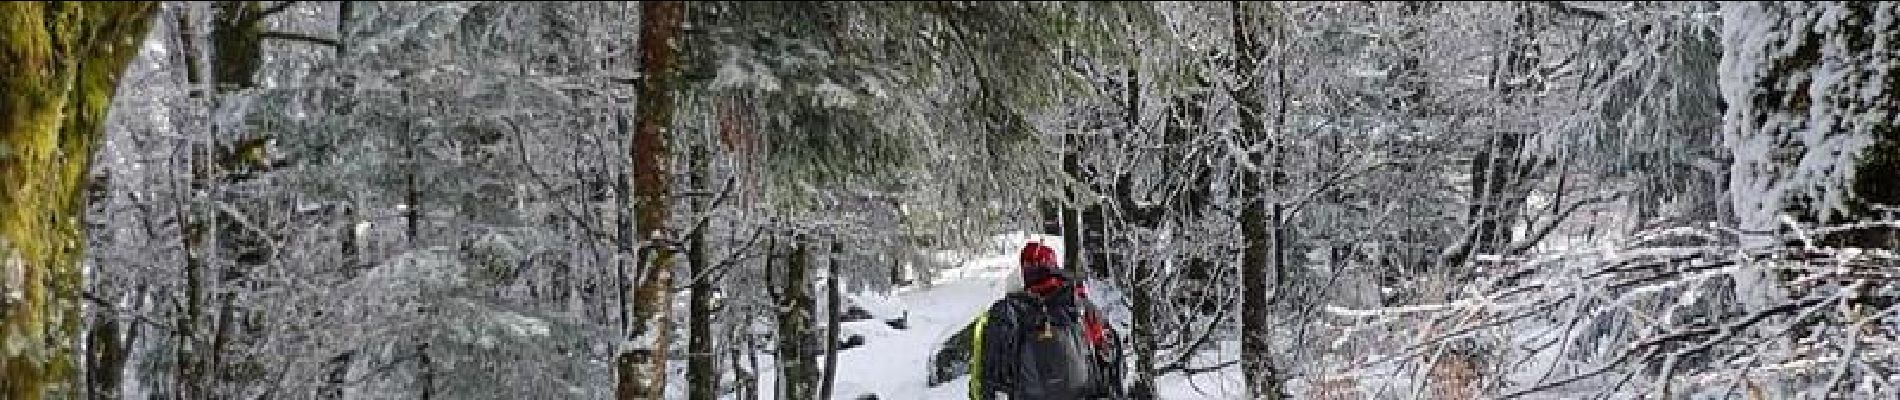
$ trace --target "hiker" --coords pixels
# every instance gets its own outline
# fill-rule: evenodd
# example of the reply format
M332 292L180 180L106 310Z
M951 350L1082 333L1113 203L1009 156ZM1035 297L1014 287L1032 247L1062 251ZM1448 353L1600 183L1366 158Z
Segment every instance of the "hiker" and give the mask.
M1103 320L1098 309L1089 301L1082 283L1060 268L1054 250L1035 241L1022 248L1020 268L1024 289L1009 293L977 319L972 336L970 394L972 400L1010 399L1020 400L1122 399L1120 372L1121 356L1114 333Z

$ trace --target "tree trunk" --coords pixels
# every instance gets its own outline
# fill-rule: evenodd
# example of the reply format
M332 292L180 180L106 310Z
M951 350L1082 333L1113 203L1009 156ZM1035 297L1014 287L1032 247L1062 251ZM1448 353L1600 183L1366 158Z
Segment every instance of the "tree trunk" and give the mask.
M421 190L418 185L419 169L423 166L418 161L416 150L420 140L413 125L406 121L402 124L404 137L402 159L404 182L404 196L402 212L405 223L405 238L409 246L413 248L418 245L417 239L420 229L420 219L422 215L422 207ZM404 105L409 104L406 90L402 96Z
M349 45L352 40L349 35L351 22L353 13L353 1L346 0L338 2L338 15L336 31L337 44L334 49L334 54L340 58L346 54Z
M900 246L899 256L889 258L888 277L889 282L892 287L901 287L909 284L904 278L904 269L905 257L900 255L909 251L909 246Z
M1271 281L1267 272L1282 270L1284 235L1279 205L1269 198L1278 182L1277 162L1270 164L1268 155L1247 153L1248 163L1267 170L1243 174L1241 192L1244 203L1240 219L1244 247L1239 271L1242 287L1241 324L1241 364L1248 392L1253 399L1281 399L1286 397L1280 384L1281 375L1272 362L1271 323ZM1266 109L1259 79L1246 79L1232 89L1237 102L1240 123L1238 133L1248 145L1270 141L1262 114ZM1232 38L1238 54L1236 65L1240 76L1251 76L1263 57L1263 50L1255 39L1253 22L1257 16L1248 12L1241 2L1230 2L1233 16ZM1287 90L1283 66L1278 81L1283 93ZM1281 117L1285 114L1285 104L1281 104Z
M1113 277L1125 288L1129 299L1130 315L1128 341L1133 351L1129 366L1135 373L1129 392L1137 397L1153 395L1155 388L1156 341L1153 326L1155 321L1153 292L1149 285L1155 273L1147 262L1131 262L1127 254L1110 250L1111 223L1109 207L1103 201L1093 204L1082 211L1077 218L1083 220L1082 259L1105 277ZM1122 119L1124 133L1136 136L1141 130L1142 96L1140 70L1130 66L1125 72L1123 84ZM1115 197L1111 201L1128 209L1115 215L1119 224L1131 220L1130 213L1139 213L1128 195L1126 175L1119 175L1116 182L1108 187ZM1087 178L1092 182L1108 177L1092 176ZM1120 266L1120 274L1115 274L1112 266Z
M781 282L782 303L778 306L778 340L777 361L780 366L778 398L797 400L814 398L816 394L815 364L812 359L815 351L807 346L812 337L812 303L809 252L803 236L794 240Z
M756 321L755 317L758 313L748 311L744 315L744 323L745 329L739 334L743 336L743 350L748 367L740 370L735 364L735 368L742 372L737 383L743 391L738 398L742 400L759 400L759 391L757 376L761 368L758 358L759 350L759 345L756 340L756 335L752 334L751 329ZM734 363L737 364L737 354L735 354Z
M0 294L0 376L0 397L17 400L37 399L50 392L56 397L77 396L68 385L72 380L72 338L78 328L80 271L77 267L85 241L81 220L86 201L83 188L110 103L125 66L137 52L157 3L5 2L0 7L0 63L9 69L0 78L0 221Z
M202 217L194 209L200 202L188 197L185 204L176 210L176 217L181 227L180 239L184 257L184 309L175 316L174 345L174 389L180 397L188 398L197 397L203 392L201 375L203 346L199 334L199 322L203 320L203 288L208 252L204 245L208 230ZM186 9L181 9L175 16L179 45L178 61L184 65L189 89L194 97L209 95L203 89L204 74L198 63L198 38L193 28L194 24L190 14ZM209 170L207 157L193 157L190 161L190 187L193 193L205 191L210 181L207 176ZM181 125L180 130L189 129Z
M1086 280L1090 276L1100 278L1105 277L1096 267L1083 264L1081 255L1083 251L1080 209L1077 205L1080 200L1071 195L1066 195L1057 206L1063 247L1062 267L1079 274ZM1069 178L1085 184L1088 180L1081 166L1080 154L1083 150L1080 139L1072 135L1063 135L1063 149L1062 163L1064 172ZM1063 191L1068 194L1073 191Z
M741 400L756 400L756 381L752 371L756 370L756 363L749 369L741 360L752 360L756 362L756 354L752 347L748 332L750 324L746 324L746 328L740 330L739 337L732 338L732 345L728 346L728 362L734 374L733 389L734 394L733 398Z
M1098 203L1082 208L1077 216L1078 222L1079 241L1078 248L1073 251L1078 259L1085 264L1085 268L1092 268L1091 275L1105 278L1114 276L1111 267L1110 259L1107 254L1106 241L1108 236L1107 213L1105 205Z
M677 77L678 37L686 9L685 3L678 1L642 2L640 47L644 74L639 86L638 118L632 142L632 189L636 191L635 205L637 232L643 240L666 235L666 224L669 218L670 196L667 160L670 154L667 147L675 104L673 93ZM651 257L641 257L643 273L632 297L632 313L628 333L628 340L617 357L617 398L623 400L664 398L667 375L667 350L671 325L670 307L673 250L669 246L643 242L642 249L651 249Z
M210 291L217 292L216 309L208 326L210 336L208 344L196 356L197 370L192 376L198 394L210 397L224 396L214 391L234 383L260 379L263 367L252 360L227 360L224 356L229 347L242 343L252 330L245 323L253 318L236 300L239 291L236 287L247 274L264 267L272 255L271 238L254 228L268 226L265 212L251 212L254 206L240 198L214 199L231 205L245 215L231 214L211 205L212 198L205 198L204 209L210 210L211 226L217 226L213 247L206 257L218 257L218 251L229 251L229 263L208 263L202 267L222 266ZM210 98L213 115L222 114L223 97L230 93L255 87L256 75L261 66L262 6L256 1L223 1L215 3L211 23L211 81L215 88ZM207 167L194 173L208 195L222 197L233 194L210 188L223 182L252 179L266 167L245 156L266 142L242 130L233 133L250 137L226 137L220 125L214 122L208 125L211 149L199 165ZM249 218L251 226L241 223L239 218ZM188 332L196 338L199 332Z
M1274 258L1271 223L1266 199L1248 199L1242 211L1241 220L1244 242L1243 258L1240 272L1243 288L1241 316L1242 320L1241 362L1249 392L1254 394L1253 398L1276 398L1276 374L1270 356L1272 349L1271 340L1269 282L1266 271L1272 268Z
M834 238L832 242L826 279L827 293L827 340L825 351L826 358L822 386L817 399L828 399L832 398L834 384L837 377L837 358L840 335L841 320L840 315L842 311L840 306L841 296L838 276L841 258L843 253L843 244L841 240Z
M1080 220L1080 210L1074 206L1072 202L1065 202L1060 211L1062 241L1063 245L1063 257L1062 264L1064 269L1070 270L1080 275L1083 279L1104 277L1094 267L1083 264L1081 254L1082 244Z
M419 369L418 378L418 385L420 389L419 400L430 400L434 398L435 369L433 361L430 355L428 342L424 340L417 348Z
M1156 318L1154 310L1155 301L1152 290L1145 289L1148 285L1143 284L1153 280L1155 266L1147 262L1137 262L1129 273L1133 277L1129 280L1130 320L1129 333L1134 351L1132 363L1135 378L1132 384L1134 393L1147 394L1155 393L1157 349L1157 335L1154 328Z
M689 400L713 400L717 398L719 375L714 347L715 334L712 323L715 312L713 302L714 288L711 279L707 256L706 239L708 204L704 197L696 197L692 202L693 215L698 221L689 233L687 258L691 277L689 307L688 379L689 383L688 396ZM692 172L690 186L702 190L706 190L711 171L707 144L702 143L694 145L691 158Z
M118 315L107 314L95 316L94 326L89 329L87 362L88 398L95 400L116 400L121 398L119 383L123 376L125 362L129 353L127 342L121 340L121 326Z
M1472 178L1470 191L1472 200L1467 212L1467 219L1473 226L1469 241L1460 253L1445 266L1449 268L1462 264L1477 255L1498 254L1511 239L1510 232L1511 222L1515 220L1516 208L1522 198L1514 194L1521 161L1517 154L1523 147L1522 133L1505 132L1499 134L1479 152L1470 165ZM1452 279L1457 279L1457 275L1452 275Z

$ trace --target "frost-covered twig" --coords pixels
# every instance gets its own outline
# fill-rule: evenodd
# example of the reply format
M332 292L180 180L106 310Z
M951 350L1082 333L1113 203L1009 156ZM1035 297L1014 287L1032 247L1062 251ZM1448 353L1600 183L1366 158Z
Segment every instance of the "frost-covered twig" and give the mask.
M1723 362L1720 356L1732 354L1729 349L1743 349L1777 337L1814 337L1810 329L1844 329L1816 323L1847 315L1839 305L1883 304L1900 286L1900 275L1887 272L1900 258L1888 252L1806 246L1745 248L1729 238L1730 230L1677 228L1641 232L1615 250L1575 252L1505 262L1519 267L1489 274L1496 278L1472 284L1482 293L1444 303L1396 306L1361 310L1328 305L1326 312L1346 318L1371 319L1366 323L1395 325L1408 316L1431 318L1470 316L1477 318L1449 331L1423 337L1387 356L1367 362L1367 366L1393 362L1414 363L1430 349L1487 330L1537 323L1519 310L1573 309L1551 339L1531 339L1543 345L1510 348L1528 354L1558 354L1535 384L1506 393L1508 399L1575 385L1621 368L1633 368L1619 380L1603 382L1603 393L1620 393L1625 385L1643 386L1637 375L1656 374L1646 390L1691 391L1695 386L1677 386L1672 383ZM1676 309L1688 307L1700 316L1702 304L1726 305L1703 297L1707 286L1756 274L1771 279L1763 282L1794 296L1789 300L1769 303L1747 313L1706 315L1684 324ZM1610 358L1589 370L1553 377L1564 355L1588 349L1621 342ZM1855 357L1839 361L1869 368L1834 365L1829 381L1852 381L1844 376L1876 368L1877 364ZM1693 238L1697 244L1657 247L1672 238ZM1859 343L1833 348L1844 355L1860 352ZM1620 332L1632 329L1659 333L1624 338ZM1587 340L1571 336L1578 330L1605 335ZM1634 327L1620 328L1638 316L1648 316ZM1755 358L1738 365L1762 364L1767 358ZM1518 334L1520 344L1528 337Z

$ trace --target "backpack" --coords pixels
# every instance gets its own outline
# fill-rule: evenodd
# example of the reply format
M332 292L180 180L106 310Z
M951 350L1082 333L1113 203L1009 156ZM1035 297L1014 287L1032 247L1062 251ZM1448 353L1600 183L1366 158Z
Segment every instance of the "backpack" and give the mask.
M1018 308L1022 330L1018 337L1018 352L1021 356L1015 372L1015 397L1025 399L1072 399L1104 395L1102 388L1106 379L1097 362L1094 346L1088 341L1082 317L1082 308L1077 305L1073 293L1065 288L1042 299L1020 295Z

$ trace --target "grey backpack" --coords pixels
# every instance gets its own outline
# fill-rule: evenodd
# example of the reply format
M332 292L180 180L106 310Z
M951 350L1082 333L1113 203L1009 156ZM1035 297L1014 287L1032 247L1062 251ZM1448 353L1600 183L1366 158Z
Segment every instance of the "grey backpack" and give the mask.
M1099 395L1102 378L1094 359L1093 349L1086 338L1080 310L1073 300L1074 296L1065 290L1045 299L1024 298L1019 309L1023 328L1018 341L1021 357L1016 373L1015 398L1026 399L1076 399Z

